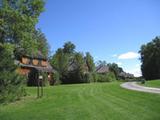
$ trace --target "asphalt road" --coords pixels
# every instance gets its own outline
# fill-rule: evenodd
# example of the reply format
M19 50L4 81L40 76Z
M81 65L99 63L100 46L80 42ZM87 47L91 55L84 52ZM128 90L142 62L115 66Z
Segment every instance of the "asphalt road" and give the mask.
M155 93L160 94L160 89L159 88L147 87L146 87L139 85L135 82L125 82L124 84L123 82L120 86L123 88L124 88L137 91L146 92L151 93Z

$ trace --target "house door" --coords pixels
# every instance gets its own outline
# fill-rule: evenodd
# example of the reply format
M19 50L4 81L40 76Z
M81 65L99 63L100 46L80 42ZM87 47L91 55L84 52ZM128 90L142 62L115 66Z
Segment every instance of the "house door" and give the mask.
M38 70L34 68L32 68L28 75L28 79L27 84L29 86L37 86L38 80L38 75L39 77Z

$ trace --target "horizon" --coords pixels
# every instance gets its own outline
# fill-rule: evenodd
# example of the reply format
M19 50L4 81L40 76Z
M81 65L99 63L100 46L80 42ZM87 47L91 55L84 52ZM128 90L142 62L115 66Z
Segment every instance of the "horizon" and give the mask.
M67 1L63 0L56 0L52 1L48 0L45 5L45 11L41 14L37 28L40 28L45 35L51 47L52 55L58 48L63 46L65 42L70 41L76 45L76 50L84 53L89 51L94 58L95 62L99 60L104 60L108 63L116 63L126 71L126 72L134 74L136 76L141 76L140 67L140 63L138 51L140 50L141 45L145 44L149 42L153 39L160 34L159 30L160 26L158 19L160 18L159 7L160 1L156 0L145 0L139 1L135 0L131 1L124 0L120 1L114 0L99 0L80 0L76 1L70 0Z

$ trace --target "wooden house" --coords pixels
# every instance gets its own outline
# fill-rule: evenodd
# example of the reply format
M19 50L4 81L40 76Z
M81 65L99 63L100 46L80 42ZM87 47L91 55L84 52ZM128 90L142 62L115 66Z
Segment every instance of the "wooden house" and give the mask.
M125 80L126 79L130 79L134 78L134 75L129 73L124 72L120 72L122 73L119 73L118 77Z
M41 75L45 73L46 76L47 74L47 80L48 78L49 82L53 82L53 75L54 71L52 67L46 58L45 58L41 56L40 55L36 57L37 56L29 56L23 55L20 59L15 61L16 64L20 66L19 67L17 70L19 74L24 75L28 77L28 81L27 82L28 86L36 86L37 84L37 80L40 74Z
M100 74L105 74L109 72L109 67L106 65L100 65L96 67L96 72Z

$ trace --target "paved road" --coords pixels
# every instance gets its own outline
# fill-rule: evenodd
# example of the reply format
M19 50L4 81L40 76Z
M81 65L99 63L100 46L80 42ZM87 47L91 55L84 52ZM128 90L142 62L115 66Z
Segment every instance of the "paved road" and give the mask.
M122 83L121 86L122 87L127 89L139 91L143 92L156 93L160 94L160 89L158 88L146 87L136 84L136 82L125 82L127 83Z

